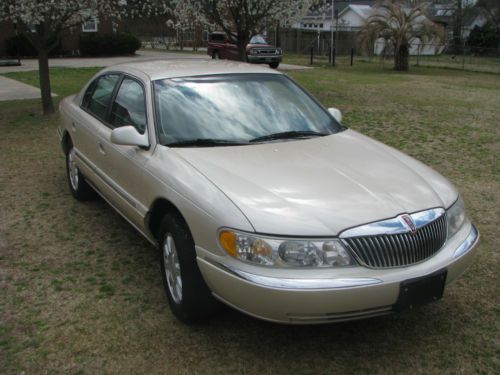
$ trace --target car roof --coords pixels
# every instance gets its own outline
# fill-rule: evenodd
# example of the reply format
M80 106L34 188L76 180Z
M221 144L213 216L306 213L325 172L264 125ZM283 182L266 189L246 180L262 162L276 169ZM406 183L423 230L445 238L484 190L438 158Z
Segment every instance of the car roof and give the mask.
M281 73L266 66L223 60L212 60L195 58L197 59L181 59L159 60L152 60L120 64L108 67L103 71L121 71L132 74L141 73L148 76L151 81L161 79L181 77L200 76L210 75L231 74L259 73L264 74L281 74Z

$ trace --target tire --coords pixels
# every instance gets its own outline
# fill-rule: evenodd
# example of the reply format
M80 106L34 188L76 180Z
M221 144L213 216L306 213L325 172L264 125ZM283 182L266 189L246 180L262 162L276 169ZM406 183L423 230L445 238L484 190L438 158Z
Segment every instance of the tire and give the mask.
M86 182L84 177L76 165L75 156L75 150L70 140L69 142L66 154L66 174L69 187L73 197L80 201L84 201L93 199L96 197L96 193L90 185Z
M219 52L215 51L214 51L212 55L212 59L216 59L217 60L221 59L220 56Z
M187 225L180 215L170 213L165 216L160 225L159 237L160 249L159 253L162 278L164 287L171 310L176 317L181 321L188 324L203 321L213 315L219 308L219 304L212 295L202 276L197 264L194 242Z
M269 64L270 67L274 69L278 68L280 63L278 62L273 62Z

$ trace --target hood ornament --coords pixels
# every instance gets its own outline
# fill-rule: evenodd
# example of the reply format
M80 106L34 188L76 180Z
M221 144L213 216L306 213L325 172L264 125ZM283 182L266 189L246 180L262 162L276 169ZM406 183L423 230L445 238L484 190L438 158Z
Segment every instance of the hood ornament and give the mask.
M404 222L410 231L414 236L415 232L416 234L417 228L414 221L410 215L405 214L401 216Z

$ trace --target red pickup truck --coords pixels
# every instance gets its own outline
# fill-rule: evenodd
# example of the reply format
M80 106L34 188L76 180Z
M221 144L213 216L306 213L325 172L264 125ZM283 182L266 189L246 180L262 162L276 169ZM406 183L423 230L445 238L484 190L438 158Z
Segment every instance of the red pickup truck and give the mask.
M246 47L246 58L247 62L252 63L268 64L272 68L277 68L282 60L283 54L281 49L267 43L264 37L260 35L254 35ZM207 53L214 59L219 59L240 60L238 47L234 38L229 38L225 32L214 32L209 35Z

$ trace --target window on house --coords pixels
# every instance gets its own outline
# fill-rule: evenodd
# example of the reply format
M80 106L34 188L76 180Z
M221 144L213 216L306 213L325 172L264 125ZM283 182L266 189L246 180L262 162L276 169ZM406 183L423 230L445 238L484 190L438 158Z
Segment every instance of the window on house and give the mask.
M98 23L96 18L94 18L83 23L82 26L82 31L85 32L97 32L98 30Z

